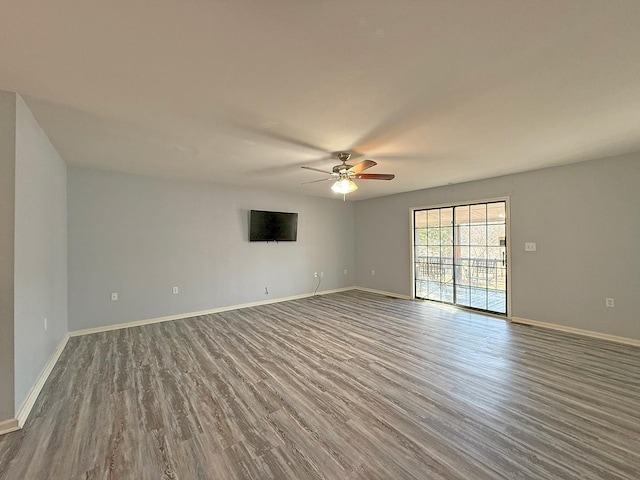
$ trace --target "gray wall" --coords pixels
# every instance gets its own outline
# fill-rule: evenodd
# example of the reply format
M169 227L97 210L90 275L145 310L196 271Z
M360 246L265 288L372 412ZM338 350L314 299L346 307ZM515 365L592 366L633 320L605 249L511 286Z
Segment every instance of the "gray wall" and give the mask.
M15 407L19 409L58 345L67 333L67 303L66 166L22 99L18 95L16 112L15 183L15 274L14 293L15 323L14 338L15 360ZM47 317L47 331L43 328Z
M631 338L640 340L640 254L637 247L640 234L640 153L449 186L356 202L357 285L407 295L412 295L410 253L410 208L416 207L510 196L511 216L512 316ZM524 252L524 241L537 241L537 252ZM615 308L605 308L605 297L615 298ZM376 276L371 276L371 269L376 270Z
M192 182L171 180L81 168L68 168L69 330L76 330L284 297L312 292L315 287L314 271L325 272L319 291L353 285L354 247L353 204L348 202ZM249 209L299 212L298 242L250 243L248 239ZM119 297L115 302L110 300L110 292L117 292ZM172 286L179 286L179 295L172 295ZM264 295L266 285L270 295Z
M15 123L16 97L14 93L0 91L0 422L14 418L14 350L13 346L14 332L14 242L15 172Z

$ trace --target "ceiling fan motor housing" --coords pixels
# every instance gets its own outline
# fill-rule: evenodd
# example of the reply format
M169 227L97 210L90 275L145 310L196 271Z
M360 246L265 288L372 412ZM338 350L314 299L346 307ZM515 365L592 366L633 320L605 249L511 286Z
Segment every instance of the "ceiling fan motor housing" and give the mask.
M334 173L343 174L353 166L351 165L347 165L346 162L351 158L351 154L347 152L340 152L338 155L338 159L343 162L342 165L338 165L334 166L332 170Z

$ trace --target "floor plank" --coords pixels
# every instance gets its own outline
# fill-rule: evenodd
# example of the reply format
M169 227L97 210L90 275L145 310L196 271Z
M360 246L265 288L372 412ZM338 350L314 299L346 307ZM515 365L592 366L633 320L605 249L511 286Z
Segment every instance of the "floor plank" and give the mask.
M496 318L428 302L401 300L365 292L353 291L72 338L55 366L23 430L0 437L0 479L427 479L640 479L640 348L564 333L509 323Z

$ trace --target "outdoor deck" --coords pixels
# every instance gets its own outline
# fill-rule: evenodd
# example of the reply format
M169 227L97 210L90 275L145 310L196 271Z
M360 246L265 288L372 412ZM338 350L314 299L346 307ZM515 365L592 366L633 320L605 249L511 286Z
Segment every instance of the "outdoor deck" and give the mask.
M433 300L457 305L485 310L491 312L503 314L507 314L506 307L506 290L467 286L457 286L455 301L454 298L453 286L450 282L445 284L434 282L418 281L416 287L416 297L428 300Z

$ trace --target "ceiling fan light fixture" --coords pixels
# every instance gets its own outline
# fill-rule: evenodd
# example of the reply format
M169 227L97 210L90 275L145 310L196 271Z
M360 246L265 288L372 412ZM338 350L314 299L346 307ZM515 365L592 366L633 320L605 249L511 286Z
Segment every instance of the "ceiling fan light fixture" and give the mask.
M331 188L334 192L345 195L354 191L358 188L356 184L349 178L340 178L333 184Z

